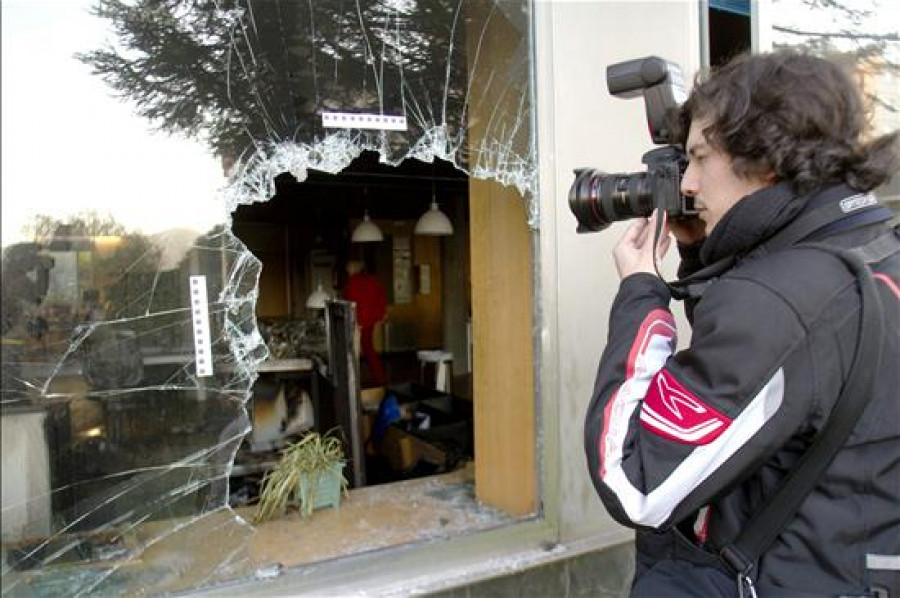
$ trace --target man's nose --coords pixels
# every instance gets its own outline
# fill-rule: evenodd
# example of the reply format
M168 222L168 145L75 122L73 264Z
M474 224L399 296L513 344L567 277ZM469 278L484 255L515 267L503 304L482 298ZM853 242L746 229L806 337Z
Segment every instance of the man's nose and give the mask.
M691 168L691 164L689 162L681 180L681 193L686 196L696 196L698 192L698 187L697 178L694 174L694 169Z

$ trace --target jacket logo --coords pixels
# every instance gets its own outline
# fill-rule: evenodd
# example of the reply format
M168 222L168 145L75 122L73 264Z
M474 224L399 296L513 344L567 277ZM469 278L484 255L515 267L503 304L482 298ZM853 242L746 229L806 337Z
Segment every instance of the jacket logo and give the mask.
M643 402L640 417L640 421L644 427L663 437L682 443L701 445L710 443L723 433L731 423L730 419L704 403L688 391L669 373L664 369L659 371L652 381L649 392Z
M877 201L874 195L868 193L866 194L858 194L844 199L839 202L841 210L845 213L849 213L856 210L876 204Z

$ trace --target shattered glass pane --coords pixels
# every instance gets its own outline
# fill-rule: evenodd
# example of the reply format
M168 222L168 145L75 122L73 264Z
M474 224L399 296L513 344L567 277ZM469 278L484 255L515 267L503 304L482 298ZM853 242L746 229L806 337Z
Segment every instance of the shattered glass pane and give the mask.
M255 526L230 506L229 482L236 454L252 430L246 402L268 352L255 318L262 264L230 230L232 212L240 205L266 201L275 194L275 177L286 172L304 182L310 169L336 174L366 151L376 151L384 164L443 159L466 173L514 187L528 203L529 226L537 229L536 158L532 117L530 3L493 0L10 0L2 3L2 590L9 596L161 594L268 576L273 564L259 560ZM463 532L466 521L441 520L442 533ZM402 118L402 125L381 125L375 118ZM366 119L341 126L330 118Z
M239 5L221 16L234 26L229 33L232 43L226 52L229 105L220 109L229 116L215 143L224 154L249 147L251 154L239 154L242 175L227 191L228 206L268 199L274 192L273 173L289 172L302 182L310 168L335 174L364 150L379 151L382 161L394 165L409 157L428 162L439 157L476 176L515 186L523 196L532 197L536 183L535 157L531 133L529 19L523 2L344 0L330 2L253 2ZM400 131L325 128L324 112L355 113L406 117L407 129ZM510 38L510 28L517 43L500 54L485 49L498 34ZM468 134L474 128L480 132L474 145ZM247 98L235 111L233 97Z

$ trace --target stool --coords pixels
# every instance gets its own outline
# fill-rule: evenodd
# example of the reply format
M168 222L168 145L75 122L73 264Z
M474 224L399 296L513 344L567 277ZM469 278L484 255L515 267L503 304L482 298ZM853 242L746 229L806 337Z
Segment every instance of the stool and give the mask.
M429 370L433 368L434 384L434 388L439 391L447 393L451 393L452 368L453 353L438 350L425 350L416 352L420 363L420 380L423 385L427 385L426 378L426 374L430 373Z

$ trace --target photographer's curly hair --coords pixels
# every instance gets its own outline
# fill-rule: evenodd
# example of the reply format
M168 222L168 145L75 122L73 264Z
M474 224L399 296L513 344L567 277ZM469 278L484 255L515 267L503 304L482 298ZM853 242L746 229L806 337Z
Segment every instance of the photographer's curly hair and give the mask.
M679 113L679 135L681 142L685 143L691 119L706 118L710 124L703 132L710 144L732 156L734 173L743 178L774 174L777 181L791 181L800 194L843 182L857 190L868 191L888 180L898 168L898 132L867 140L868 118L859 90L842 68L827 60L792 50L783 50L767 54L741 55L698 81Z

